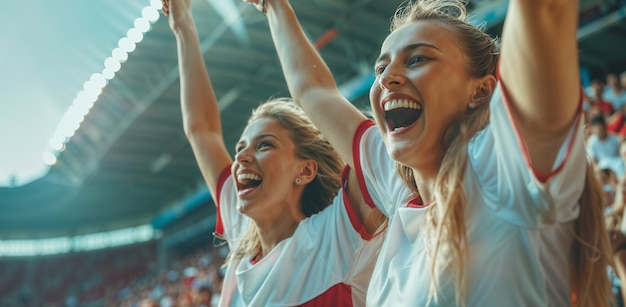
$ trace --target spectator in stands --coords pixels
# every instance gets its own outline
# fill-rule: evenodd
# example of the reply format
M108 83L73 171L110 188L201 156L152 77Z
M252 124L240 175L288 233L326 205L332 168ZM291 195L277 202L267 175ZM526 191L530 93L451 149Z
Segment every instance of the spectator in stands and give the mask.
M619 178L616 188L615 198L610 207L605 210L605 213L607 217L607 228L612 229L619 229L626 233L626 221L622 218L625 212L626 206L626 175Z
M212 294L211 289L208 285L203 285L196 289L195 288L193 299L193 306L196 307L211 307L212 298Z
M610 157L615 157L619 156L619 146L620 142L619 138L612 134L609 134L606 125L605 121L603 116L597 116L592 118L589 123L592 134L587 142L587 152L596 164L603 159Z
M615 287L619 289L621 293L620 301L625 302L626 292L624 288L626 285L626 238L624 235L626 232L626 221L624 217L626 205L626 176L620 177L614 202L611 207L606 210L606 223L612 245L613 255L613 271L617 274L619 281L615 283Z
M626 235L622 231L615 229L609 230L609 235L611 239L611 243L613 255L613 262L612 269L615 273L617 275L618 281L614 281L614 287L619 290L619 297L617 297L617 302L616 306L623 306L626 301Z
M610 116L606 119L607 131L612 134L616 135L620 139L626 139L626 106L618 110L617 110ZM590 116L590 119L596 116Z
M604 199L603 206L607 207L611 205L614 201L615 192L617 184L617 177L611 169L607 168L603 168L599 167L600 168L596 168L596 176L601 186L603 191Z
M606 157L600 160L598 164L599 168L611 170L616 176L618 178L622 177L626 172L626 140L622 140L619 145L619 156Z
M606 80L607 85L604 91L603 99L607 101L612 104L615 110L619 110L626 106L626 88L622 88L619 80L616 74L612 73L607 75Z
M464 21L465 13L464 1L427 0L411 1L394 17L391 32L382 44L381 53L375 64L376 79L370 91L370 99L378 130L340 93L330 71L304 33L288 0L246 0L259 6L266 15L291 94L365 183L362 193L370 193L380 210L390 217L389 227L367 295L368 306L389 306L463 305L472 306L608 306L610 289L606 271L610 258L610 247L603 220L600 189L585 155L579 87L576 40L577 1L544 1L510 0L504 25L502 52L498 63L499 49L491 37ZM399 198L397 192L408 186L415 194ZM387 153L396 161L401 176L395 176L396 166Z
M163 0L163 11L169 18L169 23L177 42L179 61L183 125L202 173L217 206L218 218L216 233L226 239L231 250L221 296L221 305L252 306L293 306L305 303L320 306L348 306L364 304L365 293L382 236L374 236L384 220L372 203L365 203L354 174L346 169L343 184L341 174L344 162L296 104L284 99L268 101L255 109L235 149L235 160L231 159L225 147L221 127L218 104L207 73L190 7L190 0Z
M604 99L614 105L619 105L619 108L614 108L615 112L607 118L607 127L608 131L616 134L621 139L626 138L626 88L620 83L626 83L626 81L619 83L617 80L617 76L613 74L609 74L606 79L612 84L604 88L603 94ZM625 71L622 75L626 75ZM621 92L618 94L615 92Z
M139 305L139 307L160 307L160 304L155 300L151 298L145 298L147 299L143 299Z
M586 99L586 111L592 114L601 113L606 119L614 113L614 109L612 104L606 101L602 98L603 90L603 84L598 80L592 81L590 86L592 94L590 95L585 95Z

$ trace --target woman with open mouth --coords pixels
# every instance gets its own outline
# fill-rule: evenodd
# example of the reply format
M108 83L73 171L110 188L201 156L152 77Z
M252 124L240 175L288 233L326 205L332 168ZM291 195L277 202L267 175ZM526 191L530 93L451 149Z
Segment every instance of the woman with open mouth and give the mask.
M266 14L291 95L355 171L360 182L362 192L372 198L389 220L389 228L367 293L367 305L376 306L607 306L611 295L606 271L610 256L608 239L603 224L601 192L585 155L576 39L578 2L574 0L535 1L527 0L510 0L501 49L495 39L467 22L464 2L451 0L408 1L393 17L391 32L384 41L374 65L375 81L370 90L370 100L377 130L339 91L330 71L305 35L288 0L245 0L261 7ZM408 196L398 192L408 187L413 193Z
M347 169L338 154L322 136L300 108L288 99L276 99L265 103L254 110L235 148L235 158L231 159L223 140L218 104L207 72L190 6L190 0L163 0L163 12L169 16L169 24L176 37L179 60L183 124L202 174L217 206L216 234L227 240L230 251L219 306L364 306L365 294L378 251L382 243L381 226L385 220L373 203L364 201L354 174Z

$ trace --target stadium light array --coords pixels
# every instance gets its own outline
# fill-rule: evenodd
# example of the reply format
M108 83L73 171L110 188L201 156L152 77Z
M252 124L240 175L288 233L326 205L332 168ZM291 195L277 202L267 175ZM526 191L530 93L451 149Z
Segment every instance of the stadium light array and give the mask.
M160 16L158 11L162 9L162 4L160 0L151 0L149 5L143 8L140 16L133 23L134 27L127 31L127 35L119 40L118 46L112 50L111 56L104 59L104 68L102 72L92 74L89 79L83 85L83 89L77 93L76 97L62 118L48 143L49 149L43 153L42 158L43 162L49 166L56 164L58 155L66 148L66 144L76 132L79 128L85 117L90 111L104 88L120 69L122 64L128 59L128 53L133 52L136 48L136 44L142 41L146 32L150 31L152 23L156 22Z

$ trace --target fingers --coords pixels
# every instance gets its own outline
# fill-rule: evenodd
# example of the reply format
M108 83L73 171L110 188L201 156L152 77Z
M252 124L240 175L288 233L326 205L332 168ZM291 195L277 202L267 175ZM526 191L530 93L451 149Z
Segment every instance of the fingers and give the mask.
M162 4L162 11L167 17L169 14L169 0L161 0Z

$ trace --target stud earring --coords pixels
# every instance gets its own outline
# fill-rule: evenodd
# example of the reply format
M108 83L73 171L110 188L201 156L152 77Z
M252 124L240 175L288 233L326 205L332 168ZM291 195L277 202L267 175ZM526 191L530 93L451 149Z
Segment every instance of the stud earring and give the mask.
M300 178L296 178L295 182L296 184L300 184L301 183L301 179Z
M476 107L476 104L474 102L470 102L468 106L471 110L472 109Z

